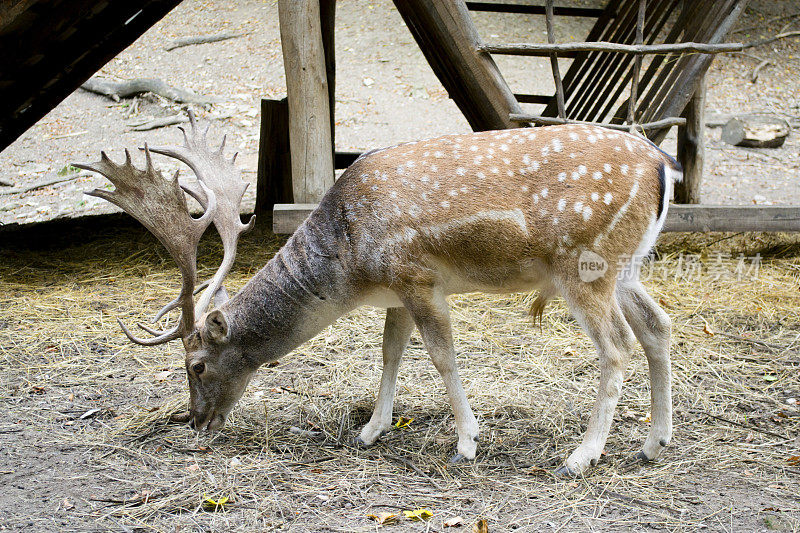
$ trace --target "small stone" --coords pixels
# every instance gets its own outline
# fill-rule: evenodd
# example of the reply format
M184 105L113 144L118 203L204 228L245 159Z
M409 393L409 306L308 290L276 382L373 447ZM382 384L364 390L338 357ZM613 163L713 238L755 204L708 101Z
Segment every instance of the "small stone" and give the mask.
M373 79L369 77L365 77L362 81L364 86L366 86L368 87L373 85L374 84L374 80Z

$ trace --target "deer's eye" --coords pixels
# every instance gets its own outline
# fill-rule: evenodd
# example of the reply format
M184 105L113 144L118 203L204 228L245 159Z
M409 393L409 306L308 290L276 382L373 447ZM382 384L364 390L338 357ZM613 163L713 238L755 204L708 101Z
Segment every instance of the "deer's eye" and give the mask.
M205 364L201 362L199 362L192 365L192 371L197 375L199 375L203 373L205 369Z

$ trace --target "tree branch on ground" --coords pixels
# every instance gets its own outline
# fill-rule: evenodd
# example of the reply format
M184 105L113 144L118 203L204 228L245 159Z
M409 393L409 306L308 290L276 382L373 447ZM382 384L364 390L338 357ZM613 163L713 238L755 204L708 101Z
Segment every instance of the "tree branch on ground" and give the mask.
M116 82L94 77L88 80L80 87L84 90L105 96L117 102L122 98L126 98L140 94L149 92L178 103L189 103L203 105L218 102L217 98L202 96L182 89L169 86L163 80L157 79L138 78L121 82Z
M211 35L192 36L176 39L163 48L167 51L171 51L178 48L200 44L212 43L237 38L246 35L245 33L222 32L217 34Z
M44 180L28 186L22 187L17 187L5 189L0 189L0 195L20 194L30 192L45 187L63 182L70 181L78 178L92 175L92 172L79 172L79 173L66 176L60 176Z

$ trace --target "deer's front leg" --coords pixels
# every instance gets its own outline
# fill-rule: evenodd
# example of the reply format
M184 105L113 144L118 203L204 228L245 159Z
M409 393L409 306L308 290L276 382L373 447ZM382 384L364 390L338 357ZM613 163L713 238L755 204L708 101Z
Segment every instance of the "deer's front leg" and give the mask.
M452 458L453 463L462 459L475 459L479 429L477 421L470 407L457 369L447 302L442 294L434 291L428 299L423 296L424 291L416 291L413 297L404 302L409 310L420 332L423 342L444 382L451 406L454 412L458 436L457 454Z
M397 377L402 355L408 343L414 327L414 323L410 314L404 307L387 309L383 338L382 350L383 356L383 367L379 392L371 419L363 428L360 434L356 439L357 444L368 446L374 444L381 434L390 429Z

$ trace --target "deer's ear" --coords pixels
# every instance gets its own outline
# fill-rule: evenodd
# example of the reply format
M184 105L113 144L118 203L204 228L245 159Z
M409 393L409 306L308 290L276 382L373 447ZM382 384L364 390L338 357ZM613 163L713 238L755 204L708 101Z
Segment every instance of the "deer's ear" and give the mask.
M227 340L229 331L227 319L222 311L217 309L210 312L207 316L205 322L206 328L206 332L212 341L219 342L223 342Z

